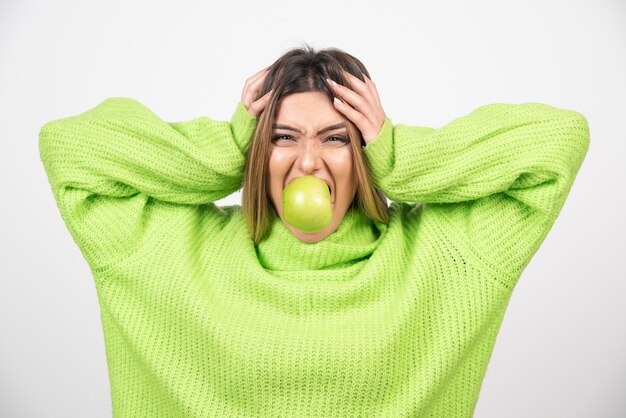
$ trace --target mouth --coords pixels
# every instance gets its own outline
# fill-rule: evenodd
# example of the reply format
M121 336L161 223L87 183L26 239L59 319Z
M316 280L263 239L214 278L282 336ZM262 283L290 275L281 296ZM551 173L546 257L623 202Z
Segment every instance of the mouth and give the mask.
M334 191L330 184L327 180L324 180L327 185L328 189L330 194L331 204L334 205L335 201Z
M331 205L333 205L334 207L335 201L335 193L330 181L326 179L317 177L321 180L325 182L328 188L330 195ZM298 178L294 178L285 183L285 187L292 182Z

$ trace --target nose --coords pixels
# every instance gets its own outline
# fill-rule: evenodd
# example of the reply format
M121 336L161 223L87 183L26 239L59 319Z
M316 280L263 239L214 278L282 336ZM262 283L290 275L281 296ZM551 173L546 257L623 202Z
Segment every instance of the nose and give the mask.
M321 150L318 141L305 141L298 151L299 154L296 161L296 166L303 172L308 173L321 168L323 164L321 156Z

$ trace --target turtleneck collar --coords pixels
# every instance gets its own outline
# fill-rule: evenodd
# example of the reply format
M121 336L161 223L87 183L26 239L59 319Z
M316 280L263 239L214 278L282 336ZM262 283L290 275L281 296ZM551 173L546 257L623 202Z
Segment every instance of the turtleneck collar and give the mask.
M387 227L384 223L371 220L363 211L351 207L346 212L339 226L330 234L321 241L314 243L307 243L300 240L293 235L283 223L279 216L273 216L268 235L257 245L257 253L260 264L266 269L284 271L335 269L349 266L370 256L378 245Z

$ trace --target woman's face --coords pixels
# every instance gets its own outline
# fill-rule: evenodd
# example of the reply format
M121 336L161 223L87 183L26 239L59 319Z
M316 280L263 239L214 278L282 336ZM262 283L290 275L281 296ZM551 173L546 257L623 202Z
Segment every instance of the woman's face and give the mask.
M326 95L320 92L291 93L280 100L273 127L270 148L268 187L274 205L282 221L295 237L303 241L313 243L323 239L337 228L355 196L356 188L352 162L352 149L347 136L346 117L336 110ZM333 216L330 225L322 231L310 233L297 230L285 221L282 208L282 193L287 184L296 179L307 175L312 175L326 181L330 186Z

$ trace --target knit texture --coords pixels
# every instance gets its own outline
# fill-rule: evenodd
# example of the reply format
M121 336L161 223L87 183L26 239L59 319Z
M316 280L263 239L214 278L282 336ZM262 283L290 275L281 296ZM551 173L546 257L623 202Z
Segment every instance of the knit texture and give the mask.
M201 117L183 122L165 122L135 99L114 97L81 114L49 122L40 129L40 155L61 216L92 271L101 308L114 417L471 417L508 301L519 278L557 218L589 148L588 120L580 113L539 103L485 105L437 129L392 123L387 117L377 137L363 149L375 183L390 198L390 224L373 221L356 209L350 209L336 231L314 245L297 240L276 216L266 239L254 246L239 205L217 206L213 202L241 189L247 149L258 122L239 101L230 122Z

